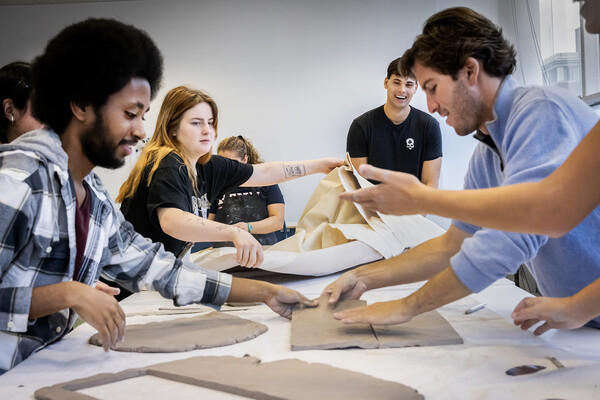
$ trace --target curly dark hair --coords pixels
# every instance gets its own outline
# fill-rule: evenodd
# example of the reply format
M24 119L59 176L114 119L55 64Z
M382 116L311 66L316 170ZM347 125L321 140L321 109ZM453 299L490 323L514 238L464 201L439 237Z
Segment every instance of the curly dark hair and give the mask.
M455 81L468 56L472 57L482 62L484 71L491 76L502 78L512 73L516 66L516 53L513 46L502 35L502 29L482 15L466 7L457 7L444 10L433 15L425 22L422 33L415 40L412 47L405 52L401 60L400 71L411 71L416 61L425 66L445 75L450 75Z
M32 88L31 65L27 62L18 61L7 64L0 69L0 106L5 99L10 99L18 110L27 111L27 103L31 96L32 92ZM6 131L9 123L8 118L0 117L0 143L7 143Z
M132 78L143 78L149 82L153 99L159 88L162 80L163 64L162 55L153 41L146 33L135 27L112 19L95 19L91 18L64 28L58 35L49 41L43 54L35 59L32 69L34 92L32 99L32 109L34 117L46 124L59 134L63 133L72 116L70 105L72 102L81 106L90 105L98 109L104 105L110 95L119 91L128 84Z

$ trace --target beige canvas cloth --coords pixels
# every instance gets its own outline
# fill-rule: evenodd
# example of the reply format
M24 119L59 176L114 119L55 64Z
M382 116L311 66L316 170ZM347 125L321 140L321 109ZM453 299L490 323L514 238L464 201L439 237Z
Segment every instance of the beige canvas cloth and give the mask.
M335 169L320 182L308 201L297 225L296 234L271 246L265 246L263 263L261 269L276 272L303 275L326 275L358 265L384 258L390 258L429 239L440 235L445 231L436 224L420 215L404 216L391 216L365 210L359 205L338 199L341 192L372 186L370 182L360 176L354 169L347 156L345 165ZM235 260L236 249L232 247L214 249L210 248L190 255L190 260L207 269L222 271L238 265Z

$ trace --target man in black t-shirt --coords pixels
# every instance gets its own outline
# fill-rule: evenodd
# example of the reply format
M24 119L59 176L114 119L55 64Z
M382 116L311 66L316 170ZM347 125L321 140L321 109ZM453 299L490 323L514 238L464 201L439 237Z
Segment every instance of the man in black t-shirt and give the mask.
M381 168L413 174L425 184L432 187L437 188L441 168L442 150L442 143L441 134L438 122L430 115L408 105L419 86L414 76L400 76L398 70L399 58L390 63L384 83L387 93L387 99L385 104L365 113L354 120L350 127L347 138L347 150L354 166L358 170L359 166L366 163Z

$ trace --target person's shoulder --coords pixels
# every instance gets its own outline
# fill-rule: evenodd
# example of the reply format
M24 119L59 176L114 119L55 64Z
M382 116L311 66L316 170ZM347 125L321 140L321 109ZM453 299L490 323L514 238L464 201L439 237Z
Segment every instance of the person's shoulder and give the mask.
M590 109L578 96L563 88L557 87L544 87L533 85L530 86L518 87L513 91L513 100L514 106L528 107L538 107L541 102L557 106L561 108L570 109L568 108Z
M197 164L197 169L199 173L204 174L210 171L216 171L220 170L225 169L230 165L234 165L235 161L225 157L214 154L212 154L210 158L206 163L202 164Z
M16 177L18 176L24 179L33 174L38 170L45 169L51 169L55 166L66 172L68 158L61 146L58 136L53 132L40 129L22 135L11 143L0 145L0 170L4 173L9 172Z
M382 115L386 116L385 115L384 109L384 105L381 105L377 107L367 111L362 114L354 119L354 121L361 122L371 121L374 118L378 118Z
M50 169L42 156L34 151L9 149L7 144L0 147L0 174L10 176L17 181L25 181L30 180L33 175L39 174L41 170Z
M225 164L234 163L235 161L228 158L216 154L212 154L210 159L209 160L205 165L220 165Z
M535 120L539 122L536 126L540 127L544 124L551 124L558 119L567 119L571 121L573 126L587 127L590 123L595 124L598 119L596 112L579 98L566 89L555 87L543 87L532 85L530 86L519 86L513 89L511 93L503 97L498 96L494 109L500 120L511 120L516 121ZM553 133L562 134L560 129L552 129Z
M181 157L175 152L171 151L159 162L158 169L171 169L176 168L174 169L186 168L185 163ZM149 165L144 168L150 167L150 163Z
M257 188L260 190L266 192L281 192L280 188L278 184L274 184L272 185L264 186Z
M273 185L265 186L257 188L263 198L270 199L272 203L273 201L274 200L281 199L282 204L283 202L283 195L279 186L279 185L275 184Z
M174 151L172 151L166 155L161 162L161 166L162 164L167 165L180 165L185 164L184 161L181 156L180 156Z

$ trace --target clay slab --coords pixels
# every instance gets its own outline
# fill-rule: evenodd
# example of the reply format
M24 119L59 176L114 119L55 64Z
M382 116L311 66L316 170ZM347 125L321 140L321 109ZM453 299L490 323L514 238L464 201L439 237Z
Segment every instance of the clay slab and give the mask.
M422 346L432 346L462 344L464 340L441 315L436 311L431 311L417 316L407 323L387 326L377 325L372 326L377 338L379 348L405 347Z
M326 297L321 297L317 308L302 308L293 311L291 329L291 350L318 350L335 349L357 347L370 349L379 347L377 341L370 324L358 324L348 325L334 319L332 313L366 305L366 300L350 300L339 302L333 306L328 304Z
M401 347L446 345L463 343L462 338L437 311L433 311L419 315L407 323L387 326L373 326L366 324L357 324L347 325L334 319L332 314L336 312L365 305L365 300L348 300L339 302L334 306L329 305L326 297L321 297L317 308L297 308L292 314L291 337L291 350L313 350L338 349L354 347L367 349Z
M253 339L268 330L267 326L239 317L218 312L212 312L205 315L188 318L182 318L173 320L126 326L124 339L115 350L123 352L159 353L188 351L199 349L224 346L246 341ZM102 338L98 333L90 338L89 342L94 345L102 346Z
M252 399L271 400L307 400L322 399L333 400L396 399L419 400L424 398L415 390L402 384L379 379L360 373L333 367L318 363L310 363L293 359L264 363L253 357L238 358L229 356L217 357L204 357L200 356L187 359L153 365L145 368L126 370L116 374L107 373L39 389L35 394L37 400L89 400L90 397L76 391L142 376L149 375L247 397Z

